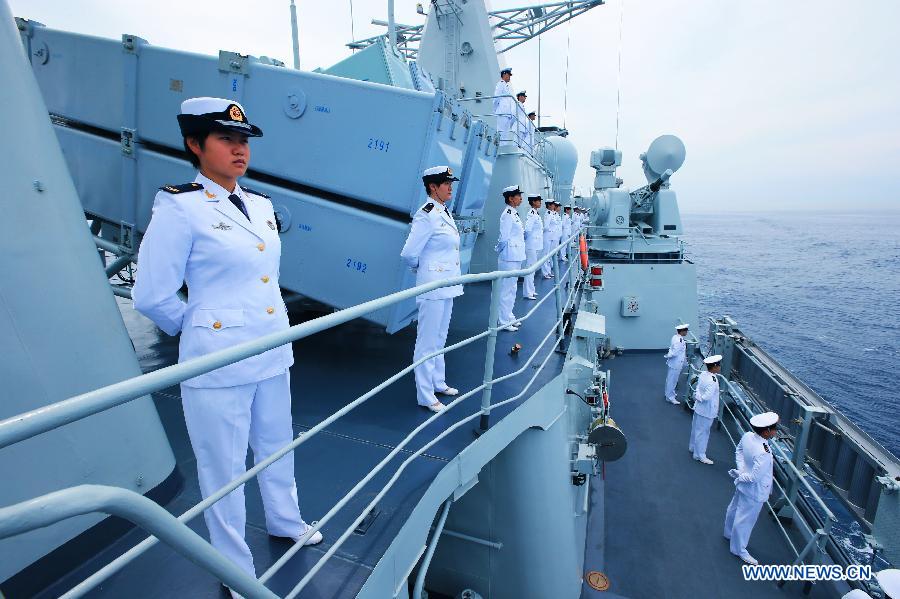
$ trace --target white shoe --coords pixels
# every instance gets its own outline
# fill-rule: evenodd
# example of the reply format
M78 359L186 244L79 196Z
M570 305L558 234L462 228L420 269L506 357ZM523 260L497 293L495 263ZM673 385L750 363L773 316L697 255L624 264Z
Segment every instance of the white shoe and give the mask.
M704 456L696 460L704 464L712 465L714 462L708 458Z
M458 389L451 387L447 387L446 389L442 390L436 390L436 393L439 393L448 396L455 396L459 393Z
M309 537L304 543L304 546L315 545L321 543L324 537L321 532L317 530L314 534ZM295 542L299 542L301 537L307 533L303 532L305 533L293 538ZM306 529L309 530L309 524ZM314 525L317 522L313 522Z
M677 400L669 400L667 397L666 401L674 405L678 405L680 402Z
M510 332L517 332L520 328L514 324L510 324L508 325L500 325L502 326L502 330Z
M433 412L438 413L444 410L447 407L439 401L437 401L429 405L421 406Z
M737 556L743 561L748 564L753 565L758 565L759 562L751 555L746 550Z
M530 295L532 296L523 296L523 299L533 300L537 300L539 298L535 295Z

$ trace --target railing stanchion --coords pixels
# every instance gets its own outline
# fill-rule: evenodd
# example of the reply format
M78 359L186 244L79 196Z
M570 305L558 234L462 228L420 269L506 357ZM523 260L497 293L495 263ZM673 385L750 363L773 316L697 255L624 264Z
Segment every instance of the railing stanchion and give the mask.
M484 432L489 428L489 422L493 373L496 342L498 327L500 290L502 278L492 280L488 327L490 332L487 338L484 375L483 380L485 387L483 391L482 398L480 425L480 431Z
M553 277L556 282L555 291L555 295L557 311L559 321L557 327L557 338L562 338L564 335L564 330L563 315L565 308L565 302L563 298L562 283L560 279L559 259L558 255L553 255L551 258Z

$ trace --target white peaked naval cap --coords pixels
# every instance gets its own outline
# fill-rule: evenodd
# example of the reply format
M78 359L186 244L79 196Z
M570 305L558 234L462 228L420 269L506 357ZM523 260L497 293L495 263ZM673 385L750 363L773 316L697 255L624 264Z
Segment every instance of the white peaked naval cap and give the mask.
M854 589L849 592L843 595L841 599L872 599L871 595L860 589Z
M511 186L506 187L502 190L503 192L504 193L521 193L521 190L520 190L518 185L513 185Z
M704 364L711 365L719 363L722 359L722 355L713 355L708 357L704 359Z
M676 330L684 330L689 328L689 325L687 324L680 324L675 327Z
M751 426L758 428L764 428L769 427L775 424L779 421L779 415L773 412L766 412L757 415L751 418L750 421Z
M889 596L893 598L900 598L900 569L886 569L874 574L883 591Z

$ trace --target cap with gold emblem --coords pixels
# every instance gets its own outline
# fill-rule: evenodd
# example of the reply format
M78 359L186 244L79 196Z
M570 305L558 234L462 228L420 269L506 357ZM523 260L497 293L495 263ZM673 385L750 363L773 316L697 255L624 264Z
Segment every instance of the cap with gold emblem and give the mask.
M715 355L709 356L702 361L708 366L712 366L718 364L722 361L723 357L722 355L717 354Z
M186 100L181 104L181 113L177 117L181 132L184 137L205 133L218 129L242 133L250 137L260 137L264 134L259 127L248 122L244 109L239 103L229 99L206 97L199 97Z
M422 179L425 184L432 183L442 183L448 181L459 181L459 179L453 175L452 169L448 166L435 166L424 170L422 174Z
M750 425L755 428L765 428L773 426L778 422L779 418L778 414L771 412L766 412L753 416L750 420Z

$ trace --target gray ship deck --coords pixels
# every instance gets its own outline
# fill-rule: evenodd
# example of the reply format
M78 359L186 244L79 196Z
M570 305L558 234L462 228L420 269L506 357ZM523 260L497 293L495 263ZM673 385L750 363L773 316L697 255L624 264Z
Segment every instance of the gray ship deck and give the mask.
M584 584L583 599L599 597L736 599L803 596L801 583L792 582L779 589L774 582L744 582L742 575L742 561L731 554L723 533L724 513L734 491L727 470L734 467L734 450L724 430L712 430L707 455L715 465L704 465L693 460L687 449L692 413L664 401L662 390L666 367L660 353L627 354L606 362L612 372L611 387L612 416L630 440L627 452L621 460L607 465L605 481L592 487L590 528L584 569L604 571L611 583L608 592L598 592ZM791 564L794 557L770 514L765 507L750 539L748 550L763 564ZM821 585L814 585L810 597L830 597L829 591Z
M740 562L730 554L721 534L721 521L732 490L726 473L733 455L724 433L713 431L709 453L716 465L704 466L692 461L685 450L691 415L661 400L665 362L655 354L627 354L607 362L613 373L611 393L614 417L629 437L629 450L621 461L607 465L605 484L597 480L592 493L593 506L585 564L586 570L601 570L609 576L612 588L602 596L649 597L743 597L800 596L801 588L795 583L779 591L773 583L745 583L740 576ZM416 407L411 374L301 447L295 461L303 516L310 522L324 513L429 413ZM411 327L391 337L371 324L354 322L294 344L296 360L292 373L294 427L298 433L306 430L409 362L416 332ZM380 512L365 535L353 535L300 595L304 597L354 597L427 487L439 470L471 440L471 430L463 427L416 461L379 506ZM224 593L211 575L159 544L92 592L89 597L169 597L222 598ZM200 499L193 456L184 426L177 386L153 396L175 452L185 485L165 508L180 515ZM396 460L324 528L325 542L301 550L268 585L282 596L300 579L372 498L400 460ZM122 301L123 313L145 372L173 363L177 357L177 341L160 333ZM290 546L266 535L261 501L254 482L247 485L247 538L260 574ZM502 333L498 340L495 374L516 370L523 357L511 357L507 351L513 342L523 343L526 353L544 336L555 315L551 298L518 334ZM449 344L483 329L489 286L471 286L455 304ZM37 596L54 598L145 537L142 531L133 530ZM468 350L447 356L448 380L463 391L478 385L482 378L484 345L480 342ZM749 549L765 563L790 563L789 551L770 518L761 516ZM517 393L524 382L516 377L495 387L495 400ZM552 358L532 390L536 390L558 373L562 358ZM478 411L477 395L454 414L453 420ZM413 442L413 450L429 439L434 424ZM200 517L190 524L204 538L207 530ZM584 598L602 595L584 586ZM527 309L519 298L518 314ZM550 286L540 280L538 292ZM513 407L492 416L500 418Z

